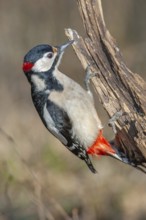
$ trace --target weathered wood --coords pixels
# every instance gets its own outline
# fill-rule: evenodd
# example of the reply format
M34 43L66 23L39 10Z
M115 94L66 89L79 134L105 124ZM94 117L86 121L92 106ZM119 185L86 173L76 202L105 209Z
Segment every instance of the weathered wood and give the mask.
M92 64L91 68L94 72L98 72L98 76L92 80L97 93L105 109L110 117L115 113L120 110L126 113L118 120L116 124L118 131L115 141L117 148L127 156L136 166L141 165L146 162L146 82L137 74L132 73L127 67L123 59L114 39L112 37L107 29L105 24L100 0L77 0L81 16L82 16L84 26L88 37L84 39L78 35L76 31L70 29L66 29L66 34L69 38L75 40L74 49L84 68L86 68L88 64Z

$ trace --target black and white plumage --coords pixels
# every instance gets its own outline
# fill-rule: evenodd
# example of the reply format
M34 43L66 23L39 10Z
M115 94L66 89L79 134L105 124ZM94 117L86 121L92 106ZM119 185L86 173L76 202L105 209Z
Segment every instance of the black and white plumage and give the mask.
M33 102L38 113L42 121L47 129L57 138L73 153L81 159L84 160L92 172L95 173L96 171L92 164L90 159L87 153L87 149L94 144L97 138L99 131L102 127L101 123L98 117L94 106L93 99L89 91L84 90L81 86L71 79L59 71L58 68L60 61L65 49L74 42L70 41L69 42L60 46L54 47L47 45L39 45L35 47L28 52L24 58L23 70L27 78L31 85L31 93Z

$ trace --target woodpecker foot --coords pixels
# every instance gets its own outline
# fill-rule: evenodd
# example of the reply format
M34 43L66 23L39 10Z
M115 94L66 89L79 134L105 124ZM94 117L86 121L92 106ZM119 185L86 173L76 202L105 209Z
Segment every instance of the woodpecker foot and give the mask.
M92 73L94 72L91 72L90 67L92 65L89 64L86 69L85 72L85 80L84 80L86 88L87 91L91 92L89 85L90 84L90 80L94 77L98 75L98 73L96 72Z
M117 112L116 112L109 121L108 124L111 128L112 127L114 134L117 134L117 131L115 123L116 123L116 122L123 114L122 110L121 110Z

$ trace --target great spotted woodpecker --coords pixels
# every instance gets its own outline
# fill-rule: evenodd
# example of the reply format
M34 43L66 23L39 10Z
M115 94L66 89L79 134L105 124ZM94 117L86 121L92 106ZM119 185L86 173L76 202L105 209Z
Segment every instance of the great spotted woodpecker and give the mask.
M58 70L59 65L63 54L66 48L74 42L70 41L60 46L40 45L33 48L25 55L23 65L23 70L31 86L31 93L33 102L36 109L42 121L47 129L57 138L61 141L64 146L81 159L85 161L89 168L93 173L96 173L88 154L95 155L109 155L119 159L118 156L107 140L103 136L102 131L103 127L95 109L92 95L90 91L89 86L90 75L88 69L86 76L86 90L82 88L79 84Z

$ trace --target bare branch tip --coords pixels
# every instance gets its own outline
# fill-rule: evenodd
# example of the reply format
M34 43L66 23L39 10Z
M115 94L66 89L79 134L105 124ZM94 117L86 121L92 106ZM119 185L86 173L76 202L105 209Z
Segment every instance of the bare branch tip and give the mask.
M73 45L76 45L77 42L80 37L77 32L77 31L70 28L66 28L65 31L66 36L71 40L75 40L74 41Z

